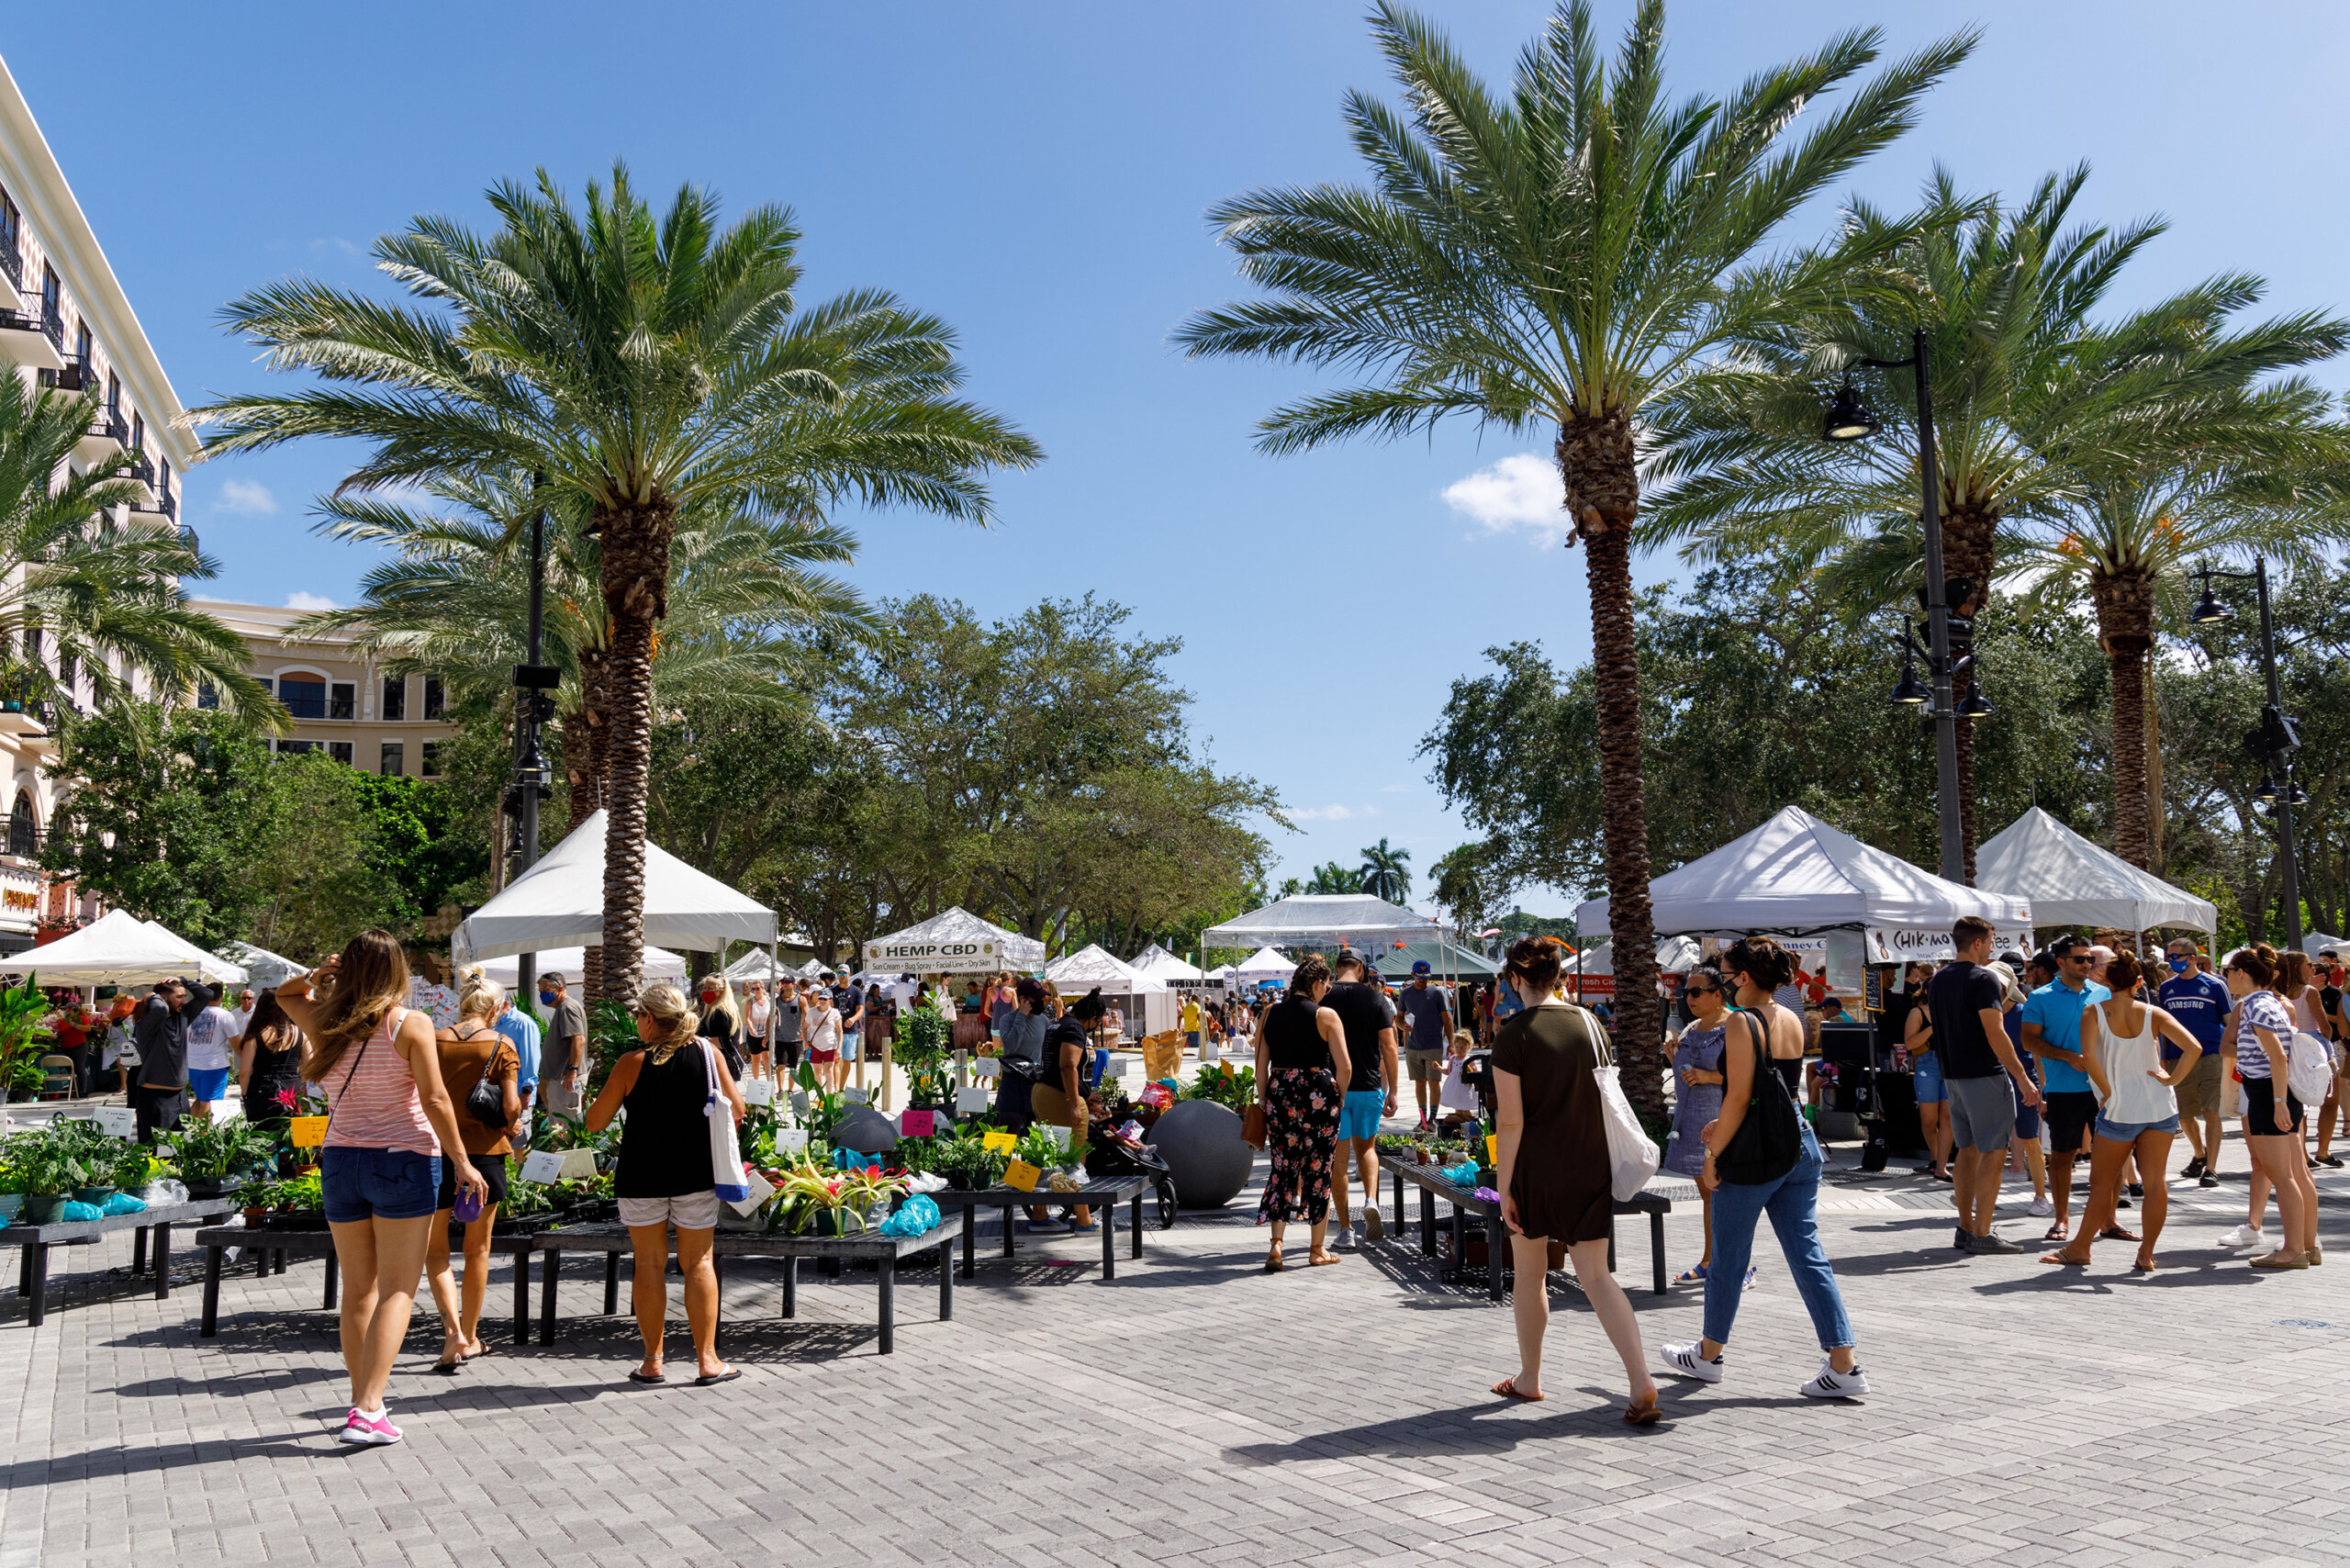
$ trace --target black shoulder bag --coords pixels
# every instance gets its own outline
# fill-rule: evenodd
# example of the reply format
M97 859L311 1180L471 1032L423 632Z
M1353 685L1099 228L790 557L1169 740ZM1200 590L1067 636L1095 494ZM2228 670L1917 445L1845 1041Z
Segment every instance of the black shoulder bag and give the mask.
M1783 1080L1772 1069L1765 1051L1763 1025L1751 1014L1737 1014L1747 1023L1755 1064L1747 1111L1731 1140L1715 1158L1717 1180L1728 1184L1758 1185L1775 1181L1794 1169L1802 1150L1801 1119Z
M494 1048L491 1060L485 1068L464 1102L464 1108L468 1116L485 1126L504 1130L509 1124L505 1108L504 1078L493 1077L491 1071L498 1055Z

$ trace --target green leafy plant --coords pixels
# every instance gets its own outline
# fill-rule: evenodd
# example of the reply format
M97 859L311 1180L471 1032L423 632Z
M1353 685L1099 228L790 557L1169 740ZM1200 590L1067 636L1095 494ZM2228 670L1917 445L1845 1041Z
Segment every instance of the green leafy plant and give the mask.
M28 975L22 987L0 990L0 1079L11 1097L39 1092L46 1082L38 1059L44 1047L53 1043L53 1035L41 1022L52 1009L46 996L36 989L34 977Z
M279 1201L284 1208L294 1213L323 1213L322 1174L319 1167L314 1164L299 1170L297 1173L279 1184Z
M223 1178L252 1170L274 1159L278 1145L278 1133L241 1119L223 1121L188 1121L169 1136L173 1160L187 1175L211 1179Z
M28 1133L11 1141L11 1159L28 1195L50 1195L65 1193L91 1182L91 1169L83 1152L70 1138L62 1138L53 1132Z
M1237 1112L1244 1111L1257 1100L1254 1066L1218 1063L1200 1069L1192 1083L1181 1091L1181 1098L1188 1100L1209 1100Z
M952 1103L952 1091L948 1063L951 1054L951 1024L946 1014L934 1007L916 1007L905 1013L902 1036L892 1047L893 1061L909 1074L909 1103L917 1108L939 1108Z
M793 1082L804 1098L807 1109L799 1114L800 1125L806 1130L810 1148L830 1147L834 1131L845 1117L849 1108L843 1093L824 1090L818 1082L811 1065L803 1061L799 1068Z
M1068 1130L1048 1128L1044 1123L1034 1124L1020 1137L1013 1151L1014 1158L1044 1170L1057 1169L1074 1161L1083 1151L1065 1147L1054 1137L1054 1132Z
M999 1183L1006 1166L1005 1155L987 1149L979 1136L959 1136L935 1139L928 1170L946 1178L954 1188L969 1191L984 1190Z

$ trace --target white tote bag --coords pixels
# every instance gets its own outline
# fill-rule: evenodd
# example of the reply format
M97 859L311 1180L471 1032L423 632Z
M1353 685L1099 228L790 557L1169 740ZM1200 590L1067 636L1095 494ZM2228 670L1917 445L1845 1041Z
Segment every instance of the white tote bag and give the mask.
M712 1042L701 1038L696 1042L703 1050L708 1083L705 1114L709 1122L712 1168L716 1194L722 1202L731 1204L742 1204L750 1193L738 1145L731 1102L722 1093L717 1052Z
M2288 1039L2288 1088L2293 1096L2300 1100L2305 1107L2312 1110L2321 1104L2332 1089L2333 1065L2330 1046L2322 1038L2306 1031L2296 1031Z
M1627 1202L1642 1191L1661 1167L1662 1152L1646 1132L1623 1091L1609 1043L1602 1047L1608 1059L1592 1069L1600 1095L1611 1170L1611 1188L1615 1200ZM1595 1041L1606 1042L1604 1026L1588 1010L1577 1006Z

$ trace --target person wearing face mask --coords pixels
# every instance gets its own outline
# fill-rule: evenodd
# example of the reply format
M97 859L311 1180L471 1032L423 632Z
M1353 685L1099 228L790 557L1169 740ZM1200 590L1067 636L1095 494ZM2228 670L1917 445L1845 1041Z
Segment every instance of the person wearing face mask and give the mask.
M2222 1049L2232 999L2225 983L2198 967L2196 943L2183 936L2168 943L2165 959L2169 974L2159 988L2159 1005L2195 1038L2203 1053L2175 1092L2178 1113L2192 1155L2181 1175L2198 1179L2202 1187L2217 1187L2221 1140ZM2183 1054L2165 1044L2164 1065L2167 1068Z
M720 974L703 977L699 987L699 1024L698 1036L711 1040L717 1046L729 1070L738 1082L746 1074L747 1061L742 1045L744 1033L737 1003L729 982Z
M583 1007L570 996L564 977L552 973L541 980L539 1001L551 1016L551 1025L546 1034L540 1074L540 1098L550 1109L567 1115L580 1114L586 1060L587 1021Z

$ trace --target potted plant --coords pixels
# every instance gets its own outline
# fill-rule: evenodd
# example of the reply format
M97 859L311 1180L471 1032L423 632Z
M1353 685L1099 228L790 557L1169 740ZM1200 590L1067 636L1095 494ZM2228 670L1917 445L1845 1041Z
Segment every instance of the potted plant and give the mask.
M282 1183L266 1180L249 1183L241 1190L240 1194L243 1205L242 1215L245 1225L250 1228L260 1228L267 1225L285 1200L285 1190Z
M277 1183L277 1211L270 1216L269 1225L272 1229L300 1230L317 1230L324 1226L321 1171L317 1165L300 1167L292 1176Z
M13 1149L0 1145L0 1228L16 1224L25 1203L25 1176L16 1162Z
M223 1122L185 1122L170 1136L173 1159L192 1197L218 1197L238 1189L250 1172L274 1160L277 1144L275 1134L241 1118Z
M28 1225L57 1224L75 1188L89 1181L90 1170L69 1143L50 1132L22 1137L12 1147L13 1159L23 1180L25 1197L22 1211L23 1222Z

